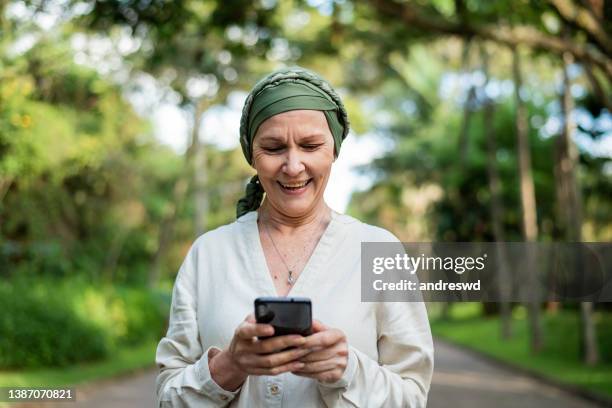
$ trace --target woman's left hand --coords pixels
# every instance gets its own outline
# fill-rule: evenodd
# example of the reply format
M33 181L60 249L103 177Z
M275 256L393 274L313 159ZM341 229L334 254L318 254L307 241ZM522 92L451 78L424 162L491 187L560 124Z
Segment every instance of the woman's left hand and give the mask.
M329 328L317 320L313 320L312 329L313 333L306 338L306 343L299 348L314 350L312 352L297 360L305 363L305 366L298 371L292 371L293 374L305 377L312 378L325 383L332 383L338 381L343 375L348 362L348 345L345 334L339 329Z

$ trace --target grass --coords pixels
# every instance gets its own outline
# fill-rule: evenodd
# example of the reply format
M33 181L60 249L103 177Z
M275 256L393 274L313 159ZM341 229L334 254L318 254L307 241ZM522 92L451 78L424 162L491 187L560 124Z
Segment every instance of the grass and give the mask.
M121 350L109 359L96 362L85 363L63 368L49 368L21 371L0 371L0 387L10 386L17 387L56 387L81 384L114 376L153 366L154 362L157 343L151 341L135 347Z
M467 347L506 362L567 384L571 384L612 398L612 314L599 312L595 316L597 322L598 338L602 363L595 367L589 367L581 362L579 342L580 328L579 315L577 311L561 311L554 314L543 315L544 348L539 354L532 354L529 350L529 341L525 309L521 307L514 310L512 323L513 337L505 341L500 338L500 323L497 317L481 317L479 304L456 304L449 320L442 320L438 318L432 318L432 331L436 336Z

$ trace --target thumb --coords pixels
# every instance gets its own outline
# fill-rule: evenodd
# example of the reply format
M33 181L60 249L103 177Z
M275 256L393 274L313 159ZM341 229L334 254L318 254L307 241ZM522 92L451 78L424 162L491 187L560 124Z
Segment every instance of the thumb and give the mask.
M253 313L250 313L245 319L246 322L251 323L256 323L256 321L255 317Z

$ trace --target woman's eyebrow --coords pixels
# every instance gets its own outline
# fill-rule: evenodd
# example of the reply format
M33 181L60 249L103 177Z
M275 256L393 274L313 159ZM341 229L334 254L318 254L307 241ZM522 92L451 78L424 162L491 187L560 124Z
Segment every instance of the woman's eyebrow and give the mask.
M266 142L285 142L285 137L278 135L266 134L259 137L259 142L265 143ZM307 142L316 141L322 138L325 138L326 135L322 133L313 133L299 138L299 142Z
M282 136L270 135L262 135L259 139L260 142L280 142L284 141L284 138Z
M326 137L326 135L322 133L314 133L310 134L301 138L300 140L303 141L310 141L315 140Z

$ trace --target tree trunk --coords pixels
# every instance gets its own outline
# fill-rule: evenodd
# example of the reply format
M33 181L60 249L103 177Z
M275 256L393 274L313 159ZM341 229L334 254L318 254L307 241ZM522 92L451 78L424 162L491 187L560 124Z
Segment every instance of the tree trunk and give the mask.
M593 316L594 306L594 302L581 302L582 343L583 359L586 364L590 366L594 366L598 364L599 360L599 350L597 342L597 332Z
M460 154L460 170L465 169L467 162L469 146L469 131L470 123L473 111L473 106L476 95L476 88L470 83L464 104L463 117L462 125L459 136L459 143L458 147ZM465 39L463 42L462 63L462 69L464 74L470 73L470 55L471 43L469 39Z
M441 319L447 321L451 319L451 311L453 303L453 301L449 300L447 301L442 303L441 315Z
M531 243L536 241L538 233L535 190L531 165L528 120L526 107L520 96L522 85L520 54L518 48L513 47L513 73L515 92L516 115L515 120L517 139L517 151L520 183L520 189L522 216L522 228L524 241ZM535 272L536 259L529 245L526 256L527 271L534 271L528 275L534 280L528 286L529 293L528 316L530 331L530 343L532 352L539 352L542 347L542 333L540 317L539 296L537 292L537 276Z
M560 181L557 185L562 189L558 197L566 201L558 203L560 207L567 209L563 213L565 219L563 220L567 241L572 242L582 242L582 198L577 179L578 151L572 139L574 124L572 119L573 103L570 89L571 85L567 69L573 61L572 55L566 52L563 56L563 89L561 97L561 102L563 118L563 126L561 135L557 139L557 148L559 161L557 165ZM588 365L592 366L597 364L599 360L599 353L596 336L596 329L593 314L593 302L581 302L581 345L584 362Z
M464 172L466 168L467 162L469 143L469 126L472 114L472 105L474 102L475 96L475 87L470 84L464 104L462 127L461 128L458 139L458 150L460 153L460 158L457 170L459 172ZM471 43L470 39L464 39L463 43L462 60L462 69L464 74L470 73L470 55ZM441 317L444 320L451 320L451 312L454 301L449 299L448 301L444 302L442 306Z
M494 238L497 243L496 248L496 254L499 288L500 303L501 337L508 340L512 336L511 327L511 308L509 303L511 286L510 285L506 251L505 250L505 233L503 223L504 206L503 206L500 176L496 164L497 160L496 156L497 152L494 124L494 102L487 98L484 107L483 117L484 123L484 128L487 144L487 169L490 192L491 192L490 209L491 220ZM481 53L482 67L486 80L483 88L486 87L488 80L488 54L484 43L481 47Z

